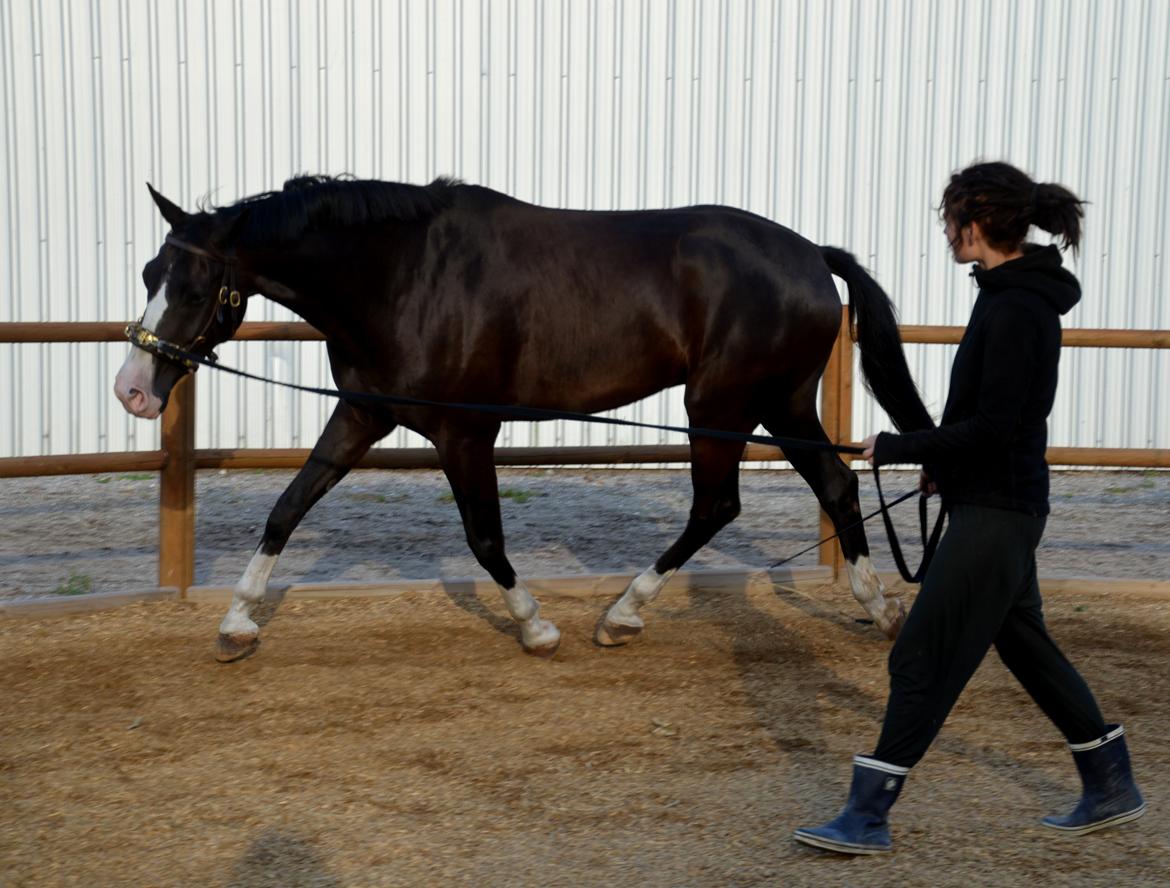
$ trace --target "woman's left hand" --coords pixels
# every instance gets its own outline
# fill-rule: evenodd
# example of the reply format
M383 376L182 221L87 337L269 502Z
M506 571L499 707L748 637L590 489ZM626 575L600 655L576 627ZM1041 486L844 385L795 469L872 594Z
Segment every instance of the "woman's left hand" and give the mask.
M874 450L876 440L878 436L876 434L868 437L861 443L864 450L862 457L872 465L873 464Z

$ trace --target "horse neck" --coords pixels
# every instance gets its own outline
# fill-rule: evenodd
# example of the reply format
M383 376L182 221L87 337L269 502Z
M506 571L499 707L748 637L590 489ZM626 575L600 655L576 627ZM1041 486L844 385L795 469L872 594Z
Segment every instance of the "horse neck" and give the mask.
M370 299L374 292L368 279L373 264L394 261L384 250L380 256L363 251L361 262L355 262L352 249L329 250L327 244L298 242L278 247L241 251L242 265L251 276L259 293L289 309L319 330L331 341L345 342L358 348L371 314Z

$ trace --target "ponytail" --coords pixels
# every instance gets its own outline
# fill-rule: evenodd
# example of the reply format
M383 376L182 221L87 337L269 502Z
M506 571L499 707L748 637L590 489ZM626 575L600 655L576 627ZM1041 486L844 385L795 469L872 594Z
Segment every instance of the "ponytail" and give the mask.
M1032 201L1032 224L1060 238L1065 249L1072 247L1075 252L1079 247L1082 234L1082 222L1084 215L1082 207L1085 202L1080 200L1069 190L1061 185L1048 183L1037 183L1034 188L1034 195Z
M1005 162L988 162L973 165L952 175L938 210L944 221L953 221L959 229L977 221L989 245L1007 253L1020 248L1032 224L1060 238L1063 248L1078 248L1082 237L1083 201L1062 185L1035 182L1027 174Z

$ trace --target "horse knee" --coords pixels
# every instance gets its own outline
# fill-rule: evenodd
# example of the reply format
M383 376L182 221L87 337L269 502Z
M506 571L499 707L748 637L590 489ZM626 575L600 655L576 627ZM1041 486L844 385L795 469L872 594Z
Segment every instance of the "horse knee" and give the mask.
M859 508L859 483L857 474L850 468L842 466L843 470L838 477L831 478L826 485L825 498L836 506L843 514Z

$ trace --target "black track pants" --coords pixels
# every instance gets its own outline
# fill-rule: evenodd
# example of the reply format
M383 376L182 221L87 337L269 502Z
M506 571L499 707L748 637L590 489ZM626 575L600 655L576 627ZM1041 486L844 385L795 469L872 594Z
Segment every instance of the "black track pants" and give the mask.
M882 732L873 757L890 764L911 768L923 757L961 692L993 643L1004 663L1070 743L1087 742L1105 734L1104 721L1089 687L1049 636L1044 623L1034 553L1042 535L1046 519L1008 510L959 504L951 508L948 527L889 658L890 690Z

